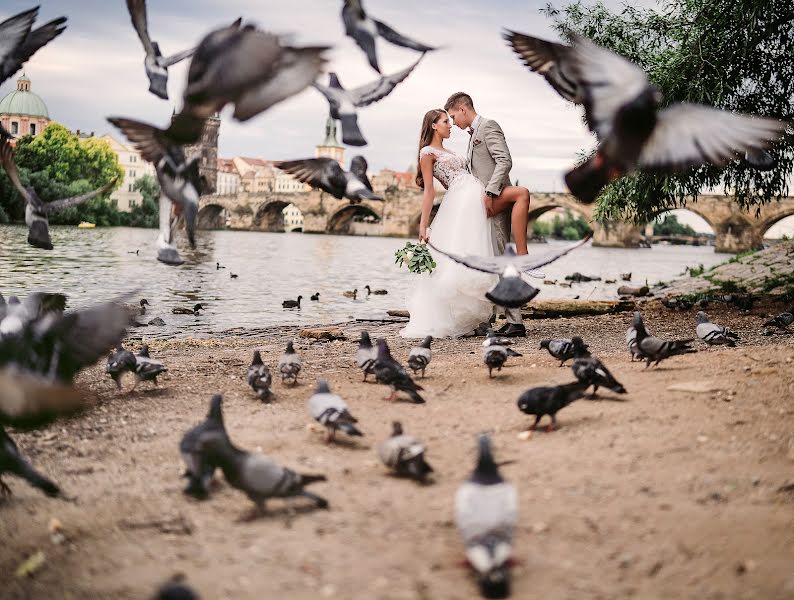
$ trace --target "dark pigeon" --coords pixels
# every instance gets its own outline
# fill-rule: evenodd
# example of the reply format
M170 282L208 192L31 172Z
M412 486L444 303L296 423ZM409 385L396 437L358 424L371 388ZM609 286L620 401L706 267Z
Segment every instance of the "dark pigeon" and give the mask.
M359 368L362 369L364 376L364 381L367 381L367 376L374 373L373 369L378 353L377 348L373 347L369 335L367 331L362 331L359 343L359 347L356 354L356 363Z
M614 377L599 359L590 355L585 347L578 347L575 356L574 361L571 366L573 372L578 381L593 386L593 392L591 397L595 398L599 387L604 387L618 394L625 394L626 390Z
M124 348L120 343L115 350L108 357L106 365L106 371L114 381L119 389L121 389L121 378L125 372L129 372L134 373L136 370L137 362L134 354L130 351Z
M418 392L422 387L414 382L402 366L392 357L387 342L382 338L377 340L378 352L377 359L373 366L373 370L377 382L391 386L393 393L386 399L393 400L397 392L403 392L407 394L414 403L420 404L426 402Z
M788 326L794 323L794 306L788 311L782 313L767 321L762 324L766 327L775 327L783 331L788 331Z
M575 336L570 339L545 339L540 341L540 349L546 349L551 356L561 361L559 366L562 367L566 361L576 356L582 350L587 350L588 346L583 341L581 337Z
M31 485L39 489L48 496L52 497L61 496L59 487L41 474L22 456L16 444L6 432L4 427L0 424L0 495L11 495L11 490L6 483L2 481L2 474L9 473L26 480Z
M535 415L535 420L529 429L534 430L544 414L551 416L551 422L547 426L547 431L551 431L556 424L556 413L560 410L574 401L584 397L586 389L590 386L589 382L578 381L573 383L555 386L548 386L531 388L520 395L517 403L520 410L526 414Z
M646 360L646 368L654 361L654 366L658 365L661 361L674 356L696 352L696 350L689 345L694 341L692 338L680 340L667 341L648 334L639 311L634 312L633 325L637 333L636 341L637 343L637 349L642 359Z
M269 369L263 362L261 356L260 351L256 350L253 354L252 362L247 371L247 380L248 384L255 392L260 400L267 400L271 395L272 376Z
M168 370L161 362L151 359L149 352L148 345L144 345L136 356L136 366L135 370L136 380L133 391L140 381L152 381L157 387L157 377Z
M276 167L292 175L298 180L315 188L326 192L338 199L346 198L353 204L358 204L365 200L383 200L383 197L374 193L370 182L367 176L367 163L363 156L355 156L351 161L350 171L344 171L337 161L331 158L316 158L287 161L282 161L274 163Z
M36 29L31 28L38 14L39 6L11 17L0 23L0 85L19 70L38 50L60 34L65 30L66 17L57 18Z
M290 381L293 385L297 383L297 379L302 367L301 357L295 352L292 339L287 344L285 352L280 358L278 362L278 369L282 379L282 382L286 383Z
M202 448L204 441L214 436L227 437L222 411L222 395L216 394L211 398L209 411L204 421L195 426L185 433L179 445L181 455L186 466L185 476L190 480L183 493L193 496L198 500L207 499L209 492L209 486L217 466L206 458Z

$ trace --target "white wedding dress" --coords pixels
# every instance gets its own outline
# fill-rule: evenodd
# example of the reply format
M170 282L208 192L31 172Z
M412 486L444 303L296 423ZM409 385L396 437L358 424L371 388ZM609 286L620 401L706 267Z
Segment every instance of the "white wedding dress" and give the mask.
M416 275L416 283L406 301L411 320L399 334L404 338L421 338L428 335L435 337L452 337L471 332L480 323L488 320L492 312L492 303L483 296L497 281L499 277L470 269L447 258L429 248L438 267L430 274ZM434 247L452 253L466 255L494 256L492 228L483 203L484 189L480 181L468 172L463 158L453 153L426 146L420 152L420 157L432 153L436 158L432 174L448 190L430 227L429 238Z

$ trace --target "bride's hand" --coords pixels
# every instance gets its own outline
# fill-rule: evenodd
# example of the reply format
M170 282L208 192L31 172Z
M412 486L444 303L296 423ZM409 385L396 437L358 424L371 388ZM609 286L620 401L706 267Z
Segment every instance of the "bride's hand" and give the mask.
M429 232L428 228L420 226L419 236L419 240L420 242L424 242L426 243L430 241Z

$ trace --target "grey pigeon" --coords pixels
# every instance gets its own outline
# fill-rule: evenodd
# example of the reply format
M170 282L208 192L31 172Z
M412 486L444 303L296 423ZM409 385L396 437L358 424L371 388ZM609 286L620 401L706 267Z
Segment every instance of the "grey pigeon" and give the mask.
M380 37L393 44L425 53L436 49L436 48L420 43L401 34L381 21L369 17L363 8L361 0L345 0L342 12L342 17L345 27L345 34L354 39L357 44L366 54L370 65L379 73L381 72L376 51L376 39Z
M576 356L578 350L582 349L586 350L588 347L579 336L575 336L570 339L545 339L540 341L540 349L546 349L551 356L561 361L559 366L562 367L566 361Z
M425 370L430 362L432 355L431 348L432 336L426 336L421 343L410 350L407 362L409 367L413 372L415 377L417 372L421 370L423 379L425 375Z
M263 362L259 350L254 350L252 361L247 370L247 380L248 384L254 391L260 400L267 400L271 395L272 376L269 369Z
M639 351L637 343L637 331L632 324L628 329L626 333L626 344L631 356L631 361L633 362L636 360L642 360L642 356Z
M233 117L239 121L247 121L276 104L300 92L312 83L321 72L326 61L323 55L327 47L294 47L286 44L277 36L260 30L249 24L242 26L239 19L232 24L213 31L204 37L197 47L190 64L187 83L183 96L183 107L173 120L165 135L176 144L193 144L199 140L206 120L228 104L234 105Z
M290 381L293 385L297 383L297 379L302 367L301 357L295 352L292 339L287 344L285 352L280 358L278 362L278 369L282 379L282 382L286 383Z
M359 347L356 354L356 364L362 371L364 375L364 381L367 381L368 375L374 373L373 369L378 353L377 348L373 347L369 335L367 331L362 331L359 343Z
M458 488L455 498L455 522L465 545L467 560L477 575L481 595L486 598L507 598L510 593L510 566L513 548L513 539L518 517L518 499L515 487L503 479L492 456L490 440L486 433L479 436L479 453L476 467L468 479Z
M511 308L518 308L535 297L541 291L528 284L521 278L521 274L525 273L537 278L545 278L544 274L536 269L550 264L591 239L589 235L583 239L559 251L548 253L542 256L516 255L515 244L506 244L504 253L499 256L465 256L449 253L429 243L432 248L451 259L470 268L478 271L500 275L499 281L485 294L486 298L492 301L496 305Z
M512 356L517 357L523 356L509 347L512 342L512 338L501 337L496 334L492 328L488 328L485 339L482 344L482 351L483 361L489 369L489 378L491 378L493 370L501 371L508 357Z
M16 444L6 432L4 427L0 424L0 495L11 495L11 490L6 483L2 481L2 474L9 473L23 479L49 496L54 497L61 495L59 487L41 474L22 456Z
M401 422L394 421L392 425L392 432L390 437L378 446L378 453L382 462L397 475L411 478L423 483L433 470L424 457L426 450L424 444L413 437L404 433Z
M227 436L209 436L201 443L201 450L204 456L210 463L220 467L226 480L230 485L246 494L255 504L259 514L264 513L266 500L278 497L283 498L301 496L308 498L319 508L328 508L328 503L324 498L304 490L304 487L314 482L327 480L324 475L301 474L280 465L270 458L262 454L248 452L234 446Z
M637 333L637 349L642 359L646 360L646 369L653 361L655 367L661 361L668 358L688 353L693 353L697 351L689 346L693 340L692 338L672 341L667 341L648 334L641 316L640 311L635 311L633 319L633 325Z
M11 17L0 23L0 85L19 70L38 50L63 32L65 28L66 17L57 18L36 29L31 28L38 14L39 6Z
M352 146L363 146L368 143L359 129L357 109L367 106L384 98L392 92L398 84L405 80L421 60L421 56L414 64L403 70L388 76L384 76L371 83L348 90L342 87L336 73L329 73L329 86L324 86L316 82L312 85L324 95L329 104L331 118L341 121L342 129L342 140L344 144Z
M25 222L28 227L28 242L31 246L52 251L53 246L49 233L49 215L84 203L91 199L106 193L114 187L117 181L115 177L102 187L91 192L50 202L44 202L32 187L25 187L21 182L14 158L14 152L9 140L4 138L0 140L0 163L3 167L15 189L25 201Z
M183 492L200 500L208 497L210 483L216 469L216 465L206 457L203 447L205 441L214 436L227 437L222 411L222 396L218 394L211 397L209 411L205 419L185 433L180 442L179 449L186 467L185 475L190 481Z
M763 325L766 327L775 327L786 332L788 330L788 326L794 323L794 306L788 311L782 313L767 321Z
M597 391L599 387L604 387L618 394L625 394L627 390L614 377L598 358L591 356L586 347L577 347L574 360L571 366L574 375L578 381L586 384L593 386L592 398L596 397Z
M529 36L519 38L511 31L508 38L530 68L542 74L565 99L584 105L586 124L596 134L599 144L596 153L586 161L566 174L565 179L570 190L581 202L592 203L608 183L637 169L655 172L675 172L706 164L723 165L748 151L763 150L784 134L787 124L778 120L731 112L694 103L675 103L661 109L662 96L659 90L650 84L645 73L637 65L581 36L570 34L574 46L565 47Z
M704 311L699 311L696 316L697 325L696 330L698 337L708 345L718 345L725 344L733 347L739 339L739 335L726 327L720 326L710 322Z
M357 420L350 412L347 405L341 397L332 393L325 379L319 379L313 394L309 399L307 404L309 412L315 420L326 428L326 442L330 443L334 438L337 431L341 431L350 436L359 437L364 435L356 426Z
M292 175L298 180L311 186L331 194L338 199L347 198L353 204L357 204L364 200L383 200L383 197L374 193L370 182L367 176L367 163L363 156L356 156L351 159L350 171L345 171L336 160L329 158L317 158L288 161L282 161L274 163L276 167Z
M150 358L148 345L144 345L136 356L136 365L135 369L136 381L133 390L136 388L138 383L142 381L152 381L157 387L157 377L168 369L160 362Z
M385 339L381 338L377 342L378 350L377 359L373 366L373 370L377 382L391 386L393 392L386 400L393 400L397 392L403 392L407 394L414 403L421 404L426 402L418 392L422 387L414 382L403 367L392 357L387 343Z
M106 365L106 371L111 377L119 389L121 389L121 378L125 372L135 373L137 364L135 355L130 351L124 348L121 342L116 348L108 357Z
M132 23L143 46L145 53L144 65L150 84L149 91L164 100L168 100L167 84L168 80L168 68L191 56L194 52L195 48L188 49L167 57L163 56L158 43L151 40L148 30L146 0L126 0Z
M535 415L535 420L529 429L534 430L544 414L551 416L551 422L547 426L547 431L551 431L556 424L556 413L570 403L583 397L586 389L590 386L589 382L578 381L571 383L555 386L545 386L528 389L520 395L517 403L520 410L526 414Z

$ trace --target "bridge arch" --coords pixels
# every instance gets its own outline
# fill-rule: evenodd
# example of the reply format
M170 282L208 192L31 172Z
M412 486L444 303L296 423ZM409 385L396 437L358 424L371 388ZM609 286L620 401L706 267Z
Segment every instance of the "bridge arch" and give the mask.
M326 228L326 233L339 234L347 234L351 233L351 224L356 217L370 217L375 219L375 222L380 222L381 218L375 210L370 206L363 203L344 206L331 215L328 220Z
M790 218L790 217L794 216L794 204L789 209L778 212L773 216L766 219L758 226L761 237L765 237L768 231L777 224L786 219L791 222L791 225L794 225L794 219Z
M418 237L419 233L419 226L421 219L421 211L413 216L409 222L408 233L409 237ZM429 222L431 225L441 205L440 203L434 203L431 209L431 213L430 215Z
M201 207L198 213L198 229L225 229L229 214L227 208L220 204L210 203Z
M283 200L275 200L263 203L258 205L253 217L253 229L260 231L273 232L278 232L280 233L285 231L285 225L283 211L290 203Z

